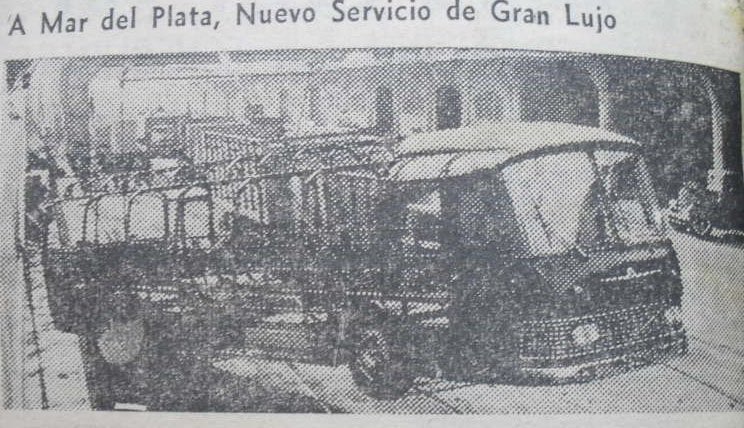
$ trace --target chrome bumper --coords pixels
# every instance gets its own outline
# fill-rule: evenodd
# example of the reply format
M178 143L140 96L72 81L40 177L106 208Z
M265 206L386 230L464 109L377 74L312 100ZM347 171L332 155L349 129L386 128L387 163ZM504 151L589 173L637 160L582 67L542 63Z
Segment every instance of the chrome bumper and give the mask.
M671 332L597 350L591 353L573 357L569 356L552 362L548 367L542 364L538 367L534 366L535 361L523 360L520 369L521 374L528 379L553 383L580 382L621 373L634 368L652 365L670 357L684 355L687 351L687 341L685 329L681 328ZM576 360L585 360L580 363Z

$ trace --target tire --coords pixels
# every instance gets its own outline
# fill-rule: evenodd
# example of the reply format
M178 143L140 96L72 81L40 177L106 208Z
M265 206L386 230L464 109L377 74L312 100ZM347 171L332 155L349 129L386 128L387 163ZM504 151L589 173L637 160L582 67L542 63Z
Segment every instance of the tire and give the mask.
M144 323L142 319L136 319L130 322L111 322L109 326L98 336L96 345L101 355L107 363L121 366L133 362L141 353L145 343L144 330Z
M93 335L84 335L79 338L82 352L86 384L88 391L90 403L93 410L113 410L117 401L124 401L122 397L124 391L130 390L130 383L126 371L114 364L109 364L101 354L97 344L97 338Z
M387 400L393 400L401 397L413 386L414 378L408 359L404 352L395 349L387 335L376 329L363 330L359 335L353 348L349 364L352 377L357 387L368 396L378 399Z
M86 381L92 407L96 410L113 410L116 403L121 402L134 403L139 401L139 391L135 377L135 367L141 356L145 342L143 322L140 318L129 322L121 322L109 321L107 326L100 331L90 330L81 335L80 341L85 369Z

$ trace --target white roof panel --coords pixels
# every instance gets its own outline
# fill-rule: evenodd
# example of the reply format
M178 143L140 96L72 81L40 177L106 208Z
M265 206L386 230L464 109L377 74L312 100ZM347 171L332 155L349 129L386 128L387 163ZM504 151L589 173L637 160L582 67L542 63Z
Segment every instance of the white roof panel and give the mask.
M466 175L481 170L494 168L516 156L540 149L585 143L598 142L621 143L638 145L636 141L616 133L603 129L566 123L548 122L493 122L481 125L412 135L401 141L394 149L397 155L403 158L391 168L389 178L400 181L426 180Z
M638 144L631 138L600 128L557 122L489 122L478 125L411 135L400 142L394 149L397 155L429 154L445 152L502 150L511 152L515 155L543 148L586 142L616 142Z

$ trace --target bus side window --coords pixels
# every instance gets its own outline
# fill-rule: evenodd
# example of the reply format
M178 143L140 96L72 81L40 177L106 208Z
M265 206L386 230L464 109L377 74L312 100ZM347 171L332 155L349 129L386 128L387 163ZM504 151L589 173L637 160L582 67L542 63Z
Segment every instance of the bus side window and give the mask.
M180 222L178 229L182 240L186 245L207 246L212 236L213 208L211 200L211 194L203 188L194 187L181 193L177 201L178 209L179 212L177 221Z
M97 203L95 210L96 217L95 220L95 235L97 242L103 244L107 243L122 242L126 240L125 233L126 203L125 197L117 195L112 195L101 198Z
M185 238L203 238L209 236L209 218L210 212L208 200L197 200L195 201L191 201L184 204L184 222L183 229Z
M650 184L644 165L638 157L625 152L599 151L595 152L595 159L599 167L609 210L615 230L621 240L626 241L638 241L650 234L658 234L657 224L655 218L657 208L655 202L654 192Z
M136 197L130 201L129 216L129 232L130 238L137 240L144 239L164 239L166 231L166 222L165 201L163 196L158 194L150 194L148 195L141 195Z

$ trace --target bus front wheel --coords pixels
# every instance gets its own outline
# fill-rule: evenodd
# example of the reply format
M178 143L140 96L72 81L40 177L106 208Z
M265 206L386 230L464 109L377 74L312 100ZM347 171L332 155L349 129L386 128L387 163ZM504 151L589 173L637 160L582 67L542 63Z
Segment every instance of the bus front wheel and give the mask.
M371 329L361 332L353 348L349 365L354 382L364 393L374 398L388 400L393 400L401 397L413 386L414 376L408 363L408 359L403 351L396 349L389 337L379 330Z

